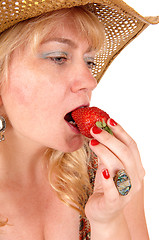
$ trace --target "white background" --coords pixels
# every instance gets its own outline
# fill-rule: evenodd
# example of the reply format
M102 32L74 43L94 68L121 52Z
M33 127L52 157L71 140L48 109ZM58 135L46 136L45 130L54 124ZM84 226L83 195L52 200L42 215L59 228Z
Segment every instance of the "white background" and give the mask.
M121 124L137 143L141 156L144 167L146 171L145 182L145 209L150 239L155 240L159 240L159 219L158 221L159 212L159 142L158 138L159 134L159 25L154 25L148 27L143 33L121 52L108 69L103 78L94 92L92 99L91 106L96 106L108 112L111 117L116 121ZM159 0L124 0L141 14L144 16L159 15Z

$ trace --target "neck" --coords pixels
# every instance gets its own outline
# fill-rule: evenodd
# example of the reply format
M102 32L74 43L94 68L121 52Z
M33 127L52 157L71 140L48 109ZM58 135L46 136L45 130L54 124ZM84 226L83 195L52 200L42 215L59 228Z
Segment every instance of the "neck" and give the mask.
M8 130L5 135L5 141L1 142L0 145L0 175L4 180L7 176L7 179L13 180L22 183L28 183L28 184L34 181L35 182L38 178L44 174L43 163L45 157L45 153L47 149L46 147L40 145L40 144L33 142L29 139L22 136L12 130Z

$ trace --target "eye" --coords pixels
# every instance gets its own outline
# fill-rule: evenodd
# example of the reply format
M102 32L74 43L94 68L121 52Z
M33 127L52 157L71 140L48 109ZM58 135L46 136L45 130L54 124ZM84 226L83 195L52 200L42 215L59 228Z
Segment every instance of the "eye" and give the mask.
M67 60L67 59L68 58L64 57L58 56L60 57L48 57L49 59L55 63L60 65L64 64Z
M62 51L63 52L59 51L53 51L51 52L43 53L38 56L41 58L46 59L51 61L55 63L56 64L61 65L65 63L69 58L67 53Z
M96 65L94 62L88 61L87 64L90 69L93 69Z
M86 58L85 57L85 61L89 69L93 69L96 65L94 61L94 58L90 57Z

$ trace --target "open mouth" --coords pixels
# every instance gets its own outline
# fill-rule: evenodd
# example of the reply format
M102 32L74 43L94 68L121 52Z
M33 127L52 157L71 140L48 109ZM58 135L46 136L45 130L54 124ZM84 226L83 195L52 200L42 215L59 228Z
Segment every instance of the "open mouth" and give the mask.
M80 131L76 123L72 117L72 112L79 108L84 108L90 106L88 104L86 105L82 105L75 109L66 114L64 118L67 123L72 127L73 127L73 129L79 132L80 132Z
M73 112L70 112L66 114L64 118L68 123L77 128L77 126L73 118L72 117L71 113Z

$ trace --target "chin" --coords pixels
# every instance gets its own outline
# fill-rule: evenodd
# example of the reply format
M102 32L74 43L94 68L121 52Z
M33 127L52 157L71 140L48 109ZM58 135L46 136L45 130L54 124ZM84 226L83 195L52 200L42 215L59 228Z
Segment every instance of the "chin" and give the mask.
M65 138L55 141L54 139L50 141L50 144L47 144L47 148L48 147L55 150L65 153L73 152L76 151L81 148L84 144L84 136L80 134L81 135L78 135L74 137L69 137ZM56 144L51 144L54 143Z
M72 152L76 151L82 147L84 143L84 137L81 135L80 137L67 141L66 145L63 152Z

